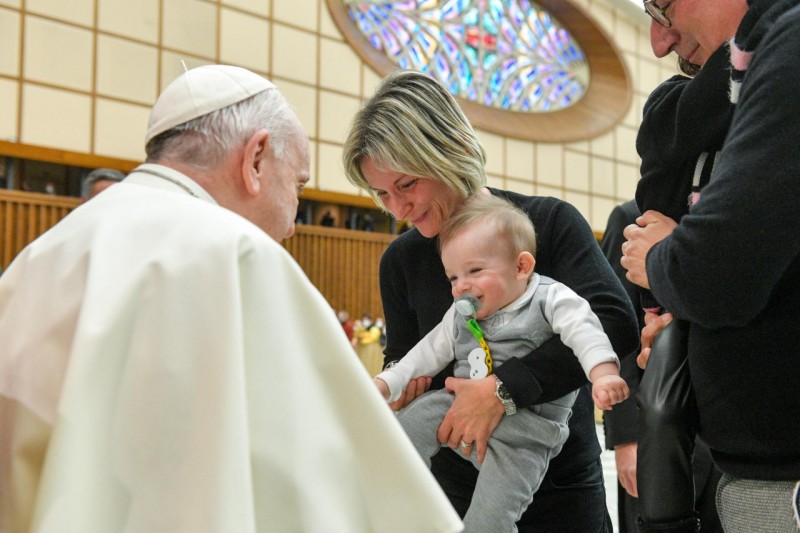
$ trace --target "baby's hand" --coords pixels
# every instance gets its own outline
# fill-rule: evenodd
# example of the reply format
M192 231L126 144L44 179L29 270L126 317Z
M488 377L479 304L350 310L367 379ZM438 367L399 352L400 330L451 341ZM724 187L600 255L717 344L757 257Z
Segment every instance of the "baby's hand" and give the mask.
M629 388L625 381L618 375L609 374L599 377L593 382L592 393L593 400L598 408L602 410L611 410L612 405L619 403L628 398L629 394Z
M388 400L390 395L390 391L388 386L385 381L376 377L372 379L378 389L381 393L384 399Z

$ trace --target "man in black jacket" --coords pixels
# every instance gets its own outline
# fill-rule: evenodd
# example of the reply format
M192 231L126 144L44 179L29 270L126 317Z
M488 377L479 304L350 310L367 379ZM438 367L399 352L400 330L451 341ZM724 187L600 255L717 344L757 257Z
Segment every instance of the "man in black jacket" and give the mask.
M626 229L622 263L631 281L651 290L656 299L677 318L689 321L689 363L700 419L700 436L709 446L715 462L723 473L717 496L719 514L726 532L797 531L800 477L800 397L795 393L800 376L800 351L794 333L800 321L800 237L793 222L800 216L800 153L795 146L800 135L800 73L796 67L800 44L796 30L800 22L800 0L751 0L731 46L731 97L737 107L713 177L700 200L678 224L652 210ZM654 43L666 43L660 50L673 50L689 60L699 51L689 44L730 7L727 3L674 1L659 14L669 27L651 28Z

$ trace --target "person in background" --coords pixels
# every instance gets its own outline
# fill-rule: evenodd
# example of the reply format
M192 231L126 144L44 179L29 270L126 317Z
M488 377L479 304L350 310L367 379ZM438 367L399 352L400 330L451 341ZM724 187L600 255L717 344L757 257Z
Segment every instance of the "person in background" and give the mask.
M369 232L373 232L374 230L375 223L374 219L370 213L364 213L360 220L359 225L359 229L363 231Z
M354 356L331 309L279 241L292 235L299 195L309 178L308 140L298 118L273 83L248 70L228 65L208 65L189 70L168 85L152 109L146 135L147 161L121 182L73 212L19 253L0 283L0 531L56 531L60 533L153 532L256 532L460 531L462 523Z
M122 181L126 175L118 170L106 168L100 168L91 171L83 181L81 189L81 197L84 203L109 187Z
M386 327L385 322L383 318L379 316L375 320L375 326L380 330L381 334L379 342L383 349L386 344Z
M472 195L487 193L504 198L524 210L538 231L537 272L560 281L587 300L601 322L617 354L629 354L636 348L638 336L633 309L620 283L606 261L585 218L571 205L558 199L528 196L486 187L485 154L475 132L453 96L434 79L416 71L400 70L388 75L354 118L344 145L343 159L346 175L353 184L366 191L397 220L407 220L415 225L391 243L380 261L380 288L387 328L386 365L402 359L414 345L438 324L452 304L451 288L440 259L437 238L444 222ZM432 470L460 514L464 515L471 501L478 472L455 453L461 441L471 442L480 455L484 454L489 439L500 420L517 410L550 401L580 388L569 423L570 434L560 454L552 460L534 501L517 524L520 531L598 532L610 529L592 403L585 375L572 352L556 336L531 353L510 358L490 376L476 380L454 379L451 366L432 379L423 377L411 381L402 398L391 405L398 409L429 389L446 388L456 396L438 431L438 441L449 445L433 458Z
M800 167L796 145L800 124L793 118L800 107L800 80L795 65L800 46L795 29L800 23L800 1L752 0L748 2L673 2L674 7L658 13L664 22L660 30L651 25L655 51L665 54L673 50L688 60L703 55L696 44L710 35L709 28L742 7L746 11L731 43L730 97L736 108L712 176L700 199L678 223L660 212L648 211L625 231L622 263L630 280L650 290L657 301L677 319L688 324L688 363L699 419L700 436L722 474L715 500L724 531L797 531L800 482L800 418L794 415L800 408L795 386L800 376L800 353L793 337L800 298L799 242L791 223L800 199L796 170ZM659 356L654 343L652 352L640 354L641 365ZM672 318L653 319L651 333Z
M323 215L320 222L320 225L328 227L333 227L335 224L335 219L332 214L330 210L327 210Z
M603 413L603 419L606 448L614 451L618 481L617 502L619 533L637 533L636 521L639 514L638 496L636 475L638 410L636 397L642 373L636 363L636 358L630 356L621 359L620 374L629 386L630 397L610 410ZM612 268L625 289L635 310L640 310L639 299L639 288L624 277L626 272L620 264L624 228L635 221L640 214L634 199L614 207L609 217L600 245ZM636 312L640 330L644 326L643 312ZM635 352L640 351L637 345Z
M383 348L380 342L382 334L382 330L373 319L370 313L364 312L354 328L354 338L355 342L354 346L359 358L367 370L370 376L376 375L382 367L383 353Z
M686 419L690 415L671 403L662 402L654 406L644 405L640 391L642 374L634 356L622 360L621 374L631 388L631 398L604 414L606 448L614 450L619 483L618 488L618 519L621 533L634 533L642 529L641 512L641 495L637 475L640 444L639 433L649 430L654 437L666 440L649 452L653 454L666 449L679 449L685 457L686 470L678 470L666 457L653 456L652 463L660 466L652 482L643 484L647 497L655 499L648 502L654 509L665 499L653 494L653 487L670 482L670 490L685 490L680 496L680 506L684 506L691 527L695 527L699 517L703 532L722 532L714 500L716 486L720 475L713 465L708 448L699 441L686 452L683 447L686 437L677 437L674 432L683 432L692 439L697 431L676 422L675 418ZM601 243L601 247L624 286L636 308L640 310L638 314L640 329L644 327L644 313L640 304L640 288L626 279L626 270L620 265L621 245L624 241L623 230L641 215L635 201L631 200L612 209ZM655 409L660 417L649 416L649 425L643 428L639 413L643 409ZM676 378L672 376L663 380L668 383ZM668 492L662 487L661 496ZM663 417L660 424L653 423ZM693 516L696 508L698 516Z
M354 323L350 316L349 312L341 308L337 313L337 317L344 331L348 341L352 343L354 336Z

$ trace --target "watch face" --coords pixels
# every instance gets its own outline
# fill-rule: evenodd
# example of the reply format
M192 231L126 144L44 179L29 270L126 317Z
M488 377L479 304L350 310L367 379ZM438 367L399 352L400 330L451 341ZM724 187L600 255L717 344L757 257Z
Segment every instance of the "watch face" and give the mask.
M499 379L497 380L496 395L502 403L505 409L507 415L513 415L516 411L516 406L506 388Z
M509 394L506 388L503 383L498 381L496 391L497 396L501 399L501 400L506 401L511 399Z

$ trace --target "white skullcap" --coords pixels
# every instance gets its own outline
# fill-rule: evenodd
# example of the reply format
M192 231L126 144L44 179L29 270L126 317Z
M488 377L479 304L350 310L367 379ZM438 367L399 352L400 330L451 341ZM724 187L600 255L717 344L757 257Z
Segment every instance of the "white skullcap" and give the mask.
M225 65L206 65L187 71L170 83L158 98L151 111L145 140L145 144L158 135L174 127L217 110L233 105L266 90L277 87L261 76L243 68Z

